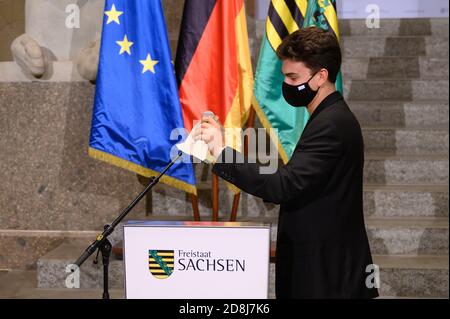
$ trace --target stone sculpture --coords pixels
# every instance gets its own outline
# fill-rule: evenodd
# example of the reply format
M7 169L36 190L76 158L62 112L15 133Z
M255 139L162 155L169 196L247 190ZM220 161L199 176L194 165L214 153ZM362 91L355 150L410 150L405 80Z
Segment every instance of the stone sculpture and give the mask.
M14 40L11 46L12 53L15 60L25 74L31 75L36 78L40 78L52 72L52 62L56 61L73 63L81 77L94 82L97 74L99 51L104 4L104 0L26 0L25 9L25 33Z

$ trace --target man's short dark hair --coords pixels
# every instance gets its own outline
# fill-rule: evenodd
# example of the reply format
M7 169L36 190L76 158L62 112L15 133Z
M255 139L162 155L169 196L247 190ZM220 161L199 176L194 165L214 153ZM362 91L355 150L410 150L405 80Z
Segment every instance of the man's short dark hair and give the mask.
M277 55L281 60L290 59L295 61L302 62L315 73L316 72L323 68L328 70L329 75L328 80L334 84L341 67L342 57L339 42L333 33L317 27L307 27L309 28L300 29L285 38L277 50Z

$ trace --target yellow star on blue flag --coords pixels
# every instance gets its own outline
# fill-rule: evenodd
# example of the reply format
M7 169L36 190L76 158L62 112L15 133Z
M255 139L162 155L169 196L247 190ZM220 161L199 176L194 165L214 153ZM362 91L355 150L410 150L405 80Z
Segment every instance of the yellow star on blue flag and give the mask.
M120 46L120 50L119 54L123 54L125 52L131 55L131 46L133 46L134 42L128 41L127 35L125 35L123 40L121 41L116 41L116 43Z
M116 5L112 4L111 10L105 12L105 13L108 17L108 19L106 23L107 24L114 22L120 25L120 21L119 17L124 13L121 11L117 11L115 6Z
M155 74L155 65L159 63L160 62L156 60L152 60L150 54L148 54L146 60L141 60L140 62L143 66L144 67L142 73L144 73L148 71L153 72L151 73Z

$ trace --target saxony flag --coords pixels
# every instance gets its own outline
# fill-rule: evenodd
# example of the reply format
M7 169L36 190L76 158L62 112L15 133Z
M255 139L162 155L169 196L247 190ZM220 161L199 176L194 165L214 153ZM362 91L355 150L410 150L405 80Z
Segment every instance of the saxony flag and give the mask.
M281 71L282 62L277 57L276 50L285 37L301 28L315 25L333 32L339 40L339 35L336 11L336 4L334 0L271 0L266 25L266 31L261 46L259 59L255 77L254 94L253 103L256 113L267 130L275 129L278 134L271 134L273 141L278 147L279 154L285 163L289 160L309 117L306 108L294 108L288 105L282 94L282 84L284 80L284 76ZM340 74L336 84L338 89L342 92L342 82Z

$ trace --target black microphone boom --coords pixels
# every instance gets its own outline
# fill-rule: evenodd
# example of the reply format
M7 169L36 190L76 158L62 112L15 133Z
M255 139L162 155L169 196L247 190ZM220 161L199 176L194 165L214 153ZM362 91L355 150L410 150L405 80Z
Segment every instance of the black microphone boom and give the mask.
M98 249L102 254L104 273L104 286L103 299L109 299L108 284L108 276L109 256L112 250L112 246L107 237L114 231L117 226L150 190L158 183L162 176L166 174L169 169L180 159L183 154L180 150L176 157L165 168L159 175L151 178L151 182L121 213L113 222L111 225L105 225L103 233L97 236L96 240L90 245L74 263L78 268Z

